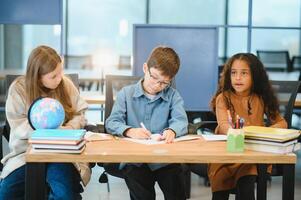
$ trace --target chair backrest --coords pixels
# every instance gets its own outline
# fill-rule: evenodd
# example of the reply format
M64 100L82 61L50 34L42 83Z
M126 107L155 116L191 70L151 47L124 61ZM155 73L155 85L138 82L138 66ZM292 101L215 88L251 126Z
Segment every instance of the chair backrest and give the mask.
M293 56L292 59L292 70L301 70L301 56Z
M64 60L64 62L66 66L66 68L73 69L93 69L92 55L65 55Z
M130 69L131 67L131 56L124 55L120 55L119 58L118 68L121 69Z
M0 142L1 146L0 151L0 159L2 159L3 155L3 146L2 135L4 136L7 141L9 141L10 133L10 126L6 118L5 119L5 123L3 127L2 128L0 138ZM7 95L8 90L11 84L16 78L20 76L21 75L6 75L5 79L6 95ZM74 84L77 88L78 90L79 88L79 83L78 74L67 74L67 76L69 76ZM0 170L2 170L2 164L0 164ZM7 96L6 97L7 99Z
M105 79L105 100L106 98L105 105L105 120L108 118L111 113L114 102L114 100L118 91L122 89L123 87L128 85L137 83L141 78L142 77L132 76L127 76L111 75L107 75Z
M73 83L79 91L79 78L78 74L74 73L75 74L66 74L66 76L67 76L71 79Z
M257 55L258 57L264 65L267 70L277 70L288 71L288 72L292 70L292 67L289 55L289 52L284 50L285 51L280 51L262 50L257 50Z
M299 87L301 82L299 81L271 81L271 84L276 94L279 101L280 107L280 111L287 122L288 126L288 128L291 128L291 125L293 110L295 102Z

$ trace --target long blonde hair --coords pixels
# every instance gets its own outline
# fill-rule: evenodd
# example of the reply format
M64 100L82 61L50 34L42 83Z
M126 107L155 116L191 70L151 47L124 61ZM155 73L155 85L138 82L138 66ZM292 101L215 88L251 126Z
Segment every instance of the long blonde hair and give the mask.
M25 86L27 97L27 101L29 105L36 99L42 96L52 97L58 100L63 105L65 112L65 122L69 121L75 113L75 111L72 107L71 99L69 95L68 96L68 91L66 87L66 77L63 77L60 83L57 88L53 89L49 89L43 86L41 79L42 76L55 70L58 64L62 63L62 60L55 50L47 46L39 46L32 50L27 63L27 69L25 77Z

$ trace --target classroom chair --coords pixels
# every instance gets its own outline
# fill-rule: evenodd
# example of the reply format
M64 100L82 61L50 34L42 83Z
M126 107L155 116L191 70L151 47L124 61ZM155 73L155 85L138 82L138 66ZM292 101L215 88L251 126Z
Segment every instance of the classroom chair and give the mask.
M301 57L300 55L298 56L293 56L292 59L292 70L295 71L300 71L301 73ZM299 81L301 80L299 75Z
M93 70L94 66L93 65L92 59L92 55L65 55L64 58L64 62L67 70L68 69L72 69L87 70ZM93 85L93 82L89 81L81 81L80 83L79 81L79 86L82 90L86 90L90 91ZM96 88L97 86L97 91L99 88L99 83L97 83Z
M118 69L131 69L131 56L129 55L121 55L119 56Z
M140 77L129 76L107 75L105 78L105 100L106 98L105 105L105 115L104 122L110 116L114 103L114 99L116 96L117 92L123 88L125 86L136 83L140 80ZM109 184L109 182L107 174L120 178L124 178L123 174L122 173L120 169L119 171L119 163L97 163L99 166L104 167L105 171L100 175L99 180L100 183L107 183L108 189L108 191L110 191ZM107 133L106 129L104 124L104 126L100 128L102 132Z
M289 53L287 50L257 50L257 55L260 60L261 60L265 67L268 71L285 71L290 72L292 71L292 67L290 58Z
M298 91L300 88L301 82L299 81L271 81L272 86L278 98L280 107L280 111L282 115L286 121L289 129L292 128L292 117L296 99ZM283 172L282 167L282 165L279 165L275 164L277 165L273 165L272 174L270 175L275 176L282 176ZM301 139L299 136L299 143Z

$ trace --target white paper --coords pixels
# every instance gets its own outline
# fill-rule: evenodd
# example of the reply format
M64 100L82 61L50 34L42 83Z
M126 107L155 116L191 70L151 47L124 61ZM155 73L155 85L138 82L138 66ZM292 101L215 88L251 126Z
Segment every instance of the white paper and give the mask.
M98 133L89 131L87 131L85 135L85 140L88 141L95 141L108 140L112 140L113 138L113 136L109 134L102 133Z
M151 137L151 139L141 139L127 138L123 138L123 139L131 141L136 143L148 145L163 144L166 142L163 140L159 141L154 138L158 138L156 137ZM174 142L178 142L190 140L200 139L200 136L196 135L184 135L186 136L182 136L175 139Z
M214 134L210 135L202 135L203 138L207 141L226 141L227 139L227 135L219 135Z

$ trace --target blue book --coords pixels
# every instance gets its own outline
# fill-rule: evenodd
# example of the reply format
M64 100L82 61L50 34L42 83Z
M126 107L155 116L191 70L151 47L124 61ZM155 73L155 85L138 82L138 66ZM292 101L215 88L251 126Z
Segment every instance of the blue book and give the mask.
M81 140L83 139L86 132L86 130L84 129L38 129L32 132L34 133L32 134L30 139L33 140Z

